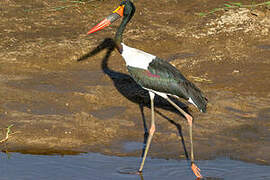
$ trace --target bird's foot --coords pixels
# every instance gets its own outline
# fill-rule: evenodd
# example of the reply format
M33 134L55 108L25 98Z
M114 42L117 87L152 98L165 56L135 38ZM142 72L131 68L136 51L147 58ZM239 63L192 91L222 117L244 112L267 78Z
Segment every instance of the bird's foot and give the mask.
M200 170L195 163L192 162L191 164L191 168L193 172L198 179L202 178L204 177L200 174Z

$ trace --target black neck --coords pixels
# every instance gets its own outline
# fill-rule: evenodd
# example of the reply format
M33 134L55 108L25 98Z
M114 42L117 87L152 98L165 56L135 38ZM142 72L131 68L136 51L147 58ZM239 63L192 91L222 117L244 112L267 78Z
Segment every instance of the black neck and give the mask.
M115 43L117 48L120 53L122 53L122 44L121 46L122 39L122 35L126 27L126 26L132 17L133 15L133 13L129 14L125 16L124 17L120 25L117 30L115 37Z

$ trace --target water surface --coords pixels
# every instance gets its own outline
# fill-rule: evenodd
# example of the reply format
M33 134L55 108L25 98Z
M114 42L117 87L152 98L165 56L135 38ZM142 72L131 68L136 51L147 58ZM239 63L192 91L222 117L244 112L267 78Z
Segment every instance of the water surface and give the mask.
M29 180L34 179L44 179L63 180L74 179L78 180L82 179L101 180L151 180L149 179L162 180L166 179L173 180L184 180L195 179L188 166L187 161L183 160L147 159L143 176L118 173L130 169L136 170L140 162L140 158L136 157L125 157L107 156L95 153L62 156L58 155L32 155L16 153L12 153L8 155L0 152L0 157L1 163L0 168L1 180L10 180L14 179L18 180L25 179ZM206 179L226 179L231 180L235 179L240 180L245 180L249 179L254 180L260 180L270 179L270 166L263 166L224 158L222 159L199 161L197 163Z

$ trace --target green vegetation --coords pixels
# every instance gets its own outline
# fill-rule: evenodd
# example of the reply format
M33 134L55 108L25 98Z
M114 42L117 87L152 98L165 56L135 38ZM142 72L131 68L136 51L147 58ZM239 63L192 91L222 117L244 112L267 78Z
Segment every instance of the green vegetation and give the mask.
M28 9L23 10L27 12L34 11L40 11L44 10L49 11L57 11L65 9L72 7L78 7L80 5L84 5L84 4L96 1L98 0L61 0L59 1L65 5L54 7L43 8L29 9Z
M0 143L2 143L8 140L8 139L12 133L11 132L11 127L13 127L13 124L11 125L6 128L6 135L4 139L0 140Z
M196 14L203 17L209 15L209 14L213 14L219 11L225 11L230 9L241 8L252 8L252 9L259 6L265 6L270 7L270 1L266 1L268 2L259 3L255 4L256 3L253 3L249 5L243 5L242 3L238 2L228 2L222 5L224 6L220 8L215 8L212 10L208 12L205 13L201 12Z

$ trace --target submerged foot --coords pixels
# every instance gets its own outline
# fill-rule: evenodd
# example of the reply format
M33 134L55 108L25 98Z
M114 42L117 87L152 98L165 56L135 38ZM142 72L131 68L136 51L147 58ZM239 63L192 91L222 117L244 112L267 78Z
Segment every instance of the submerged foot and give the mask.
M123 174L133 174L142 175L142 171L137 170L137 168L125 167L127 168L120 168L122 169L118 170L118 173Z
M191 166L191 168L193 172L197 178L202 178L204 177L200 174L200 170L195 163L192 163Z

